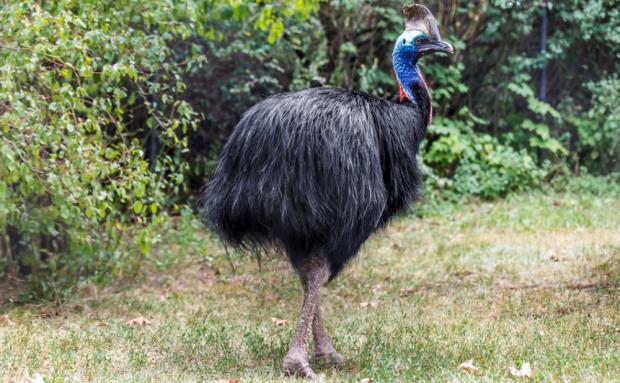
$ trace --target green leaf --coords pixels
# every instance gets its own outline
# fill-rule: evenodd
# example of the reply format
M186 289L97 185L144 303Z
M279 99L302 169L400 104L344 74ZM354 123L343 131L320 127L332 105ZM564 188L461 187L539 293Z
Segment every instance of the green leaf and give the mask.
M143 203L140 201L135 201L132 206L134 213L139 214L143 212L144 208Z

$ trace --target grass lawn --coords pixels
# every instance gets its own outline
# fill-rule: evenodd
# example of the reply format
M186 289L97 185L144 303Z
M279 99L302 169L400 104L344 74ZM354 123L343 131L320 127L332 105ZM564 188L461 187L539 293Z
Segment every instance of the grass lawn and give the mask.
M443 205L422 217L403 217L368 242L357 259L323 291L322 303L326 324L338 350L350 359L341 369L313 365L330 382L358 382L369 377L373 382L450 381L523 381L511 375L510 367L530 363L533 375L529 381L620 382L620 196L550 192L546 194L519 195L494 203L472 202L459 206ZM213 238L185 218L176 232L167 233L157 251L162 260L181 254L173 266L150 267L143 278L103 289L83 284L77 297L61 304L0 305L0 314L6 314L14 324L0 324L0 382L21 382L40 373L45 382L121 381L125 382L228 381L256 382L283 381L279 365L287 349L302 299L296 276L279 256L263 258L260 270L255 259L233 253L230 257L235 270ZM126 321L143 315L152 324L131 326ZM476 374L457 367L468 359L480 370Z

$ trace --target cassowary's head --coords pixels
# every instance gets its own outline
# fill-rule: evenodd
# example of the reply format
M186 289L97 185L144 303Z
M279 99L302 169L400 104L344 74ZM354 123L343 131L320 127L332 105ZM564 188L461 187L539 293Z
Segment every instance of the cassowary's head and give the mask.
M442 41L435 19L427 7L419 4L415 4L410 6L403 6L403 14L405 18L405 31L398 38L395 45L393 53L394 62L405 62L415 64L419 58L429 53L442 52L451 54L454 53L454 49L449 43Z

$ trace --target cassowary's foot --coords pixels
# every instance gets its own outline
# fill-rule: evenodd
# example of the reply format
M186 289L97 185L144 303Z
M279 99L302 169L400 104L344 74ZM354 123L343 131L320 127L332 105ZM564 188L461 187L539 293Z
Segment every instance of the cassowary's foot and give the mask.
M335 351L328 352L324 352L316 351L314 356L316 360L321 362L322 363L326 363L334 365L338 365L343 364L346 360L346 358L340 354Z
M300 377L308 379L315 379L318 377L314 372L309 365L308 359L299 354L293 353L289 352L285 357L283 361L283 365L284 375L287 377Z
M313 322L313 334L315 346L314 356L317 361L334 365L338 365L344 362L346 360L343 356L336 352L328 336L324 326L320 310L318 303Z

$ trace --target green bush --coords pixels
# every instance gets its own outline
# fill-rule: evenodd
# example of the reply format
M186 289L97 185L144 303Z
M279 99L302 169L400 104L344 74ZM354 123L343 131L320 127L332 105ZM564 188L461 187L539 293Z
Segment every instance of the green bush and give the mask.
M518 151L507 145L501 143L495 138L487 134L475 133L472 127L477 123L485 123L472 115L467 109L463 108L457 118L435 118L429 129L429 138L423 152L429 178L429 189L443 189L457 196L477 196L485 198L492 198L505 195L510 192L523 190L540 184L546 174L545 170L537 165L532 157L524 150Z
M575 170L579 171L584 169L598 172L602 169L620 169L620 80L616 74L597 82L589 82L585 86L592 94L591 107L584 111L571 109L567 111L569 123L576 129L576 139L574 143L575 151L574 158Z
M187 189L186 177L188 166L181 156L187 149L187 132L197 125L198 115L184 99L187 86L183 76L200 69L207 60L201 47L191 42L221 38L214 28L226 19L240 22L251 16L255 27L262 30L267 40L273 41L281 36L284 16L306 15L315 3L303 1L283 5L230 1L65 1L54 2L19 1L6 4L0 9L0 204L0 273L26 276L33 296L56 296L82 278L94 275L98 281L133 273L158 239L153 225L158 225ZM145 151L157 145L157 156L146 161Z
M0 11L0 61L2 65L0 76L1 131L0 152L0 229L3 245L3 257L9 257L28 277L34 295L51 295L83 276L91 274L118 276L134 269L138 254L146 255L153 241L147 225L167 205L168 193L183 183L183 166L161 157L150 172L144 155L142 137L148 133L157 134L162 142L180 149L185 145L183 133L195 123L194 111L178 97L186 85L179 79L182 68L175 66L169 45L175 38L193 33L191 24L173 22L183 12L171 5L132 1L102 3L61 1L42 8L33 2L19 2L4 6ZM135 119L143 116L146 127L132 128Z
M605 176L601 176L584 173L577 177L572 176L568 177L559 177L553 180L552 185L556 191L567 192L574 194L588 194L600 196L615 197L620 196L620 173L612 173Z

